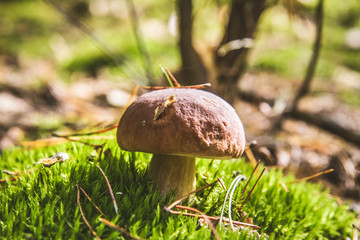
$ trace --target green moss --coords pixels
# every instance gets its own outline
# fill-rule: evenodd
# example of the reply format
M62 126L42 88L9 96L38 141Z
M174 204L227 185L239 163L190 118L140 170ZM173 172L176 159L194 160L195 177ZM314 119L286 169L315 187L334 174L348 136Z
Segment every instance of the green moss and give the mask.
M77 202L77 183L85 190L95 204L106 214L105 218L141 237L152 239L211 239L211 232L208 228L200 227L196 219L183 216L170 215L162 209L172 202L172 195L162 200L152 186L147 173L147 168L151 155L140 153L135 154L119 151L115 140L107 141L104 149L111 149L102 154L100 161L89 161L89 155L94 154L94 148L78 143L71 143L33 150L17 148L3 151L0 161L0 168L14 171L32 170L20 176L19 181L2 184L0 191L0 235L6 238L90 239L92 235L81 217ZM346 236L351 236L353 223L355 218L346 205L340 205L326 194L320 186L307 183L290 184L294 177L284 177L280 171L271 170L265 173L243 210L261 229L254 233L244 230L235 233L228 228L218 230L222 239L256 239L257 234L270 239L342 239ZM240 159L229 161L198 159L197 164L197 182L198 188L222 176L227 187L233 179L233 171L239 171L247 177L254 168ZM197 194L192 206L212 216L219 216L226 192L217 184ZM93 228L101 238L112 239L121 239L123 235L106 226L98 220L101 215L85 197L81 194L81 204L87 219ZM49 168L33 165L38 159L52 155L60 151L70 154L70 159L62 164L56 164ZM96 165L100 165L111 183L119 209L118 215L115 213L112 201L105 181ZM243 200L238 199L245 182L242 182L235 193L234 201L239 203ZM243 220L233 203L232 214L234 220ZM290 192L286 192L280 183L287 183ZM10 178L0 172L0 178ZM249 186L253 185L256 179L252 179Z

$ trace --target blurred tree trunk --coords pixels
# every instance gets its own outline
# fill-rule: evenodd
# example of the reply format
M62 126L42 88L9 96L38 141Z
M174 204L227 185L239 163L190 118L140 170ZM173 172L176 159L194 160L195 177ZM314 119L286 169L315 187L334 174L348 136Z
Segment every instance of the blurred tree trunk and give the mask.
M185 85L199 84L207 82L207 78L206 69L199 55L195 50L193 46L192 39L193 18L192 7L192 0L178 0L177 3L178 12L179 20L179 44L182 62L182 64L179 79L180 84Z
M229 17L223 38L218 48L231 41L244 39L245 38L254 38L255 33L260 17L266 6L266 0L232 0L232 5L230 10ZM217 69L217 93L231 103L233 102L238 92L237 87L238 80L245 69L246 61L246 57L248 52L248 48L239 48L228 51L224 56L215 53L215 61Z

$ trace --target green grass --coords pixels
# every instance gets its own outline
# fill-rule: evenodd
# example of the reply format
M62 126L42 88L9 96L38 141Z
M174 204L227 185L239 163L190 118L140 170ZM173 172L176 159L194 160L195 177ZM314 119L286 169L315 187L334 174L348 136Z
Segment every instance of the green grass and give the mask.
M32 170L20 176L18 181L10 182L8 176L1 172L0 177L8 179L6 183L0 185L0 237L7 239L91 239L92 235L81 216L77 202L77 183L82 187L106 216L102 216L86 198L82 193L80 202L85 215L95 232L103 239L125 239L124 235L110 228L97 219L103 217L141 237L149 239L209 239L212 235L209 228L200 227L196 219L168 214L162 209L173 201L172 195L162 200L152 186L146 170L151 154L121 152L114 140L108 140L100 157L92 147L79 143L70 143L33 150L18 148L3 151L0 161L0 168L15 171ZM346 205L340 205L323 190L321 186L308 183L289 184L294 178L290 176L284 177L281 171L269 170L264 175L243 210L261 229L256 232L261 235L261 239L296 239L342 239L352 235L352 224L355 220L355 216ZM253 168L241 159L226 161L199 159L197 163L197 187L213 181L222 176L227 187L233 179L233 170L249 177ZM211 216L220 216L222 206L226 192L218 184L198 193L191 205ZM60 151L68 153L71 157L67 162L54 164L50 169L34 164L41 158L50 156ZM230 228L220 229L218 225L219 235L224 239L256 239L256 234L245 230L233 232ZM119 210L117 215L104 178L96 166L97 164L103 169L114 191ZM240 213L236 209L236 205L241 202L239 196L245 182L241 182L235 194L235 201L232 214L234 220L242 220ZM286 192L280 183L286 183L290 191ZM249 183L252 187L256 178Z

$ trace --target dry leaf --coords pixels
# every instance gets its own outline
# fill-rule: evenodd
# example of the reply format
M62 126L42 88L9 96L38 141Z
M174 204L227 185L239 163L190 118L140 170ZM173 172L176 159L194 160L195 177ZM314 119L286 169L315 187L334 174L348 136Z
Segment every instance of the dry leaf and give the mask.
M42 164L46 167L50 167L56 163L59 162L63 162L69 159L69 154L62 152L58 152L57 154L48 158L43 158L39 160L35 165Z

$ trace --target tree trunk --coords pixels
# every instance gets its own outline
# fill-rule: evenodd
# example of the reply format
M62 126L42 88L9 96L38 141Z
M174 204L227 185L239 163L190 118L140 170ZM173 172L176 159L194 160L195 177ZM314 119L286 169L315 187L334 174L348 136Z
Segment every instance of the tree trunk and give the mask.
M207 82L207 78L206 69L200 57L193 47L192 38L193 15L192 12L192 0L178 0L177 2L179 21L179 44L182 61L182 65L180 73L179 80L180 84L184 85L188 85L199 84Z
M253 38L261 15L266 7L266 0L233 0L228 22L223 38L218 48L231 41L237 40L241 40L245 38ZM237 94L237 86L238 80L245 68L246 60L248 49L243 47L241 47L229 51L224 55L215 54L215 60L217 68L217 85L218 94L231 103L233 102Z

